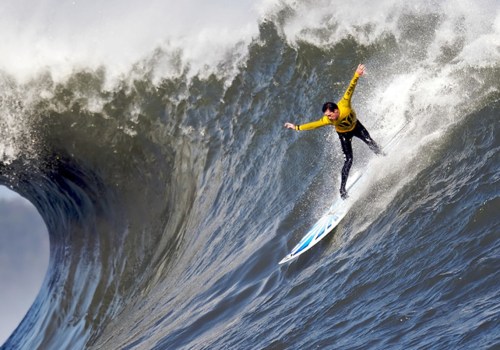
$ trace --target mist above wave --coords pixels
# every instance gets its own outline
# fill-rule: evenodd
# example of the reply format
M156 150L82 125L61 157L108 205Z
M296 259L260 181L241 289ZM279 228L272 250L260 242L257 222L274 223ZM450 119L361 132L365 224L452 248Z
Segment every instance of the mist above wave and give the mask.
M258 23L267 20L275 22L290 42L307 41L319 46L331 47L341 40L351 37L361 44L369 45L388 35L408 42L408 51L414 51L417 58L425 57L438 58L447 54L478 64L498 60L500 18L495 1L485 0L473 3L461 1L403 3L393 0L385 0L381 2L359 1L354 8L334 0L318 1L265 0L232 2L224 0L207 2L195 0L181 2L152 0L145 2L137 0L97 2L47 0L43 2L7 0L0 12L0 29L4 35L0 47L4 54L0 58L0 69L21 78L27 78L40 71L48 68L55 77L65 77L73 71L86 67L93 68L104 65L110 75L128 72L131 66L161 49L178 60L159 60L157 74L164 77L179 72L179 66L188 67L195 74L209 70L223 62L232 61L236 67L247 52L249 43L258 36Z
M49 68L55 76L65 76L79 67L93 67L104 65L111 71L121 73L128 70L130 66L160 46L172 51L181 50L184 60L202 64L214 64L213 59L239 42L249 40L257 31L257 20L258 14L252 1L233 2L222 0L207 2L191 0L181 2L152 0L146 2L137 0L100 2L96 1L65 1L49 0L42 2L8 0L0 13L0 26L3 36L0 48L4 53L0 59L0 68L21 78L26 78L41 70Z

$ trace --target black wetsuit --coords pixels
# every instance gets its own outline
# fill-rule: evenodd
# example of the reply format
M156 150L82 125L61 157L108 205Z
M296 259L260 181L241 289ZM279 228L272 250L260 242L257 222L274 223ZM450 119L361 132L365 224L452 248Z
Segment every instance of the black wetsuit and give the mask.
M341 184L340 189L341 197L345 199L347 196L347 192L345 187L350 169L352 165L353 160L352 143L352 138L355 136L359 138L366 143L373 152L377 154L382 154L382 151L379 146L371 137L366 129L358 119L356 125L353 130L348 132L338 133L344 155L345 162L341 173Z

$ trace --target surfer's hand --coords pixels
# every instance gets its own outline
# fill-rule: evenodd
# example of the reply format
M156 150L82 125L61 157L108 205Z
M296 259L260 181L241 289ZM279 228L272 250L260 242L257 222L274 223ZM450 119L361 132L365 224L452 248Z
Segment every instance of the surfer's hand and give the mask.
M356 70L356 72L359 76L363 76L365 72L365 66L363 64L359 64Z
M292 123L287 122L284 126L286 127L284 128L293 129L295 130L295 125Z

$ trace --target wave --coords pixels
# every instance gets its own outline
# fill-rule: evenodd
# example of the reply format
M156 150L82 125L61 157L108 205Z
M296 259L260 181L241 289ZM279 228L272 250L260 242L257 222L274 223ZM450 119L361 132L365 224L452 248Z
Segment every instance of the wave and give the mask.
M307 346L353 348L402 345L406 347L447 346L461 349L475 343L485 348L499 343L494 331L498 300L494 281L498 280L498 244L494 234L500 227L493 208L498 207L498 142L495 138L499 105L499 17L488 1L462 6L424 1L408 6L389 0L377 5L362 1L354 11L333 1L262 3L253 20L256 28L233 33L232 39L207 31L163 37L156 21L138 20L138 34L125 49L138 48L137 52L114 68L113 47L106 51L107 35L96 49L96 60L88 60L88 49L74 51L75 60L59 61L50 46L34 69L2 60L0 123L0 181L31 201L42 215L51 237L50 267L41 290L30 311L2 349L47 349L302 348ZM277 263L336 196L342 162L340 148L332 129L296 134L283 129L284 121L306 121L317 116L322 102L341 96L358 62L366 62L369 74L359 82L354 100L357 113L374 138L384 144L404 123L410 126L396 152L375 160L363 146L354 142L355 169L370 168L370 178L348 216L331 238L293 265L279 268ZM130 14L137 4L133 1L115 11L107 7L111 27L123 13ZM200 55L192 55L193 42L208 35L211 39ZM142 9L146 19L157 20L163 4ZM90 46L99 35L91 30L82 36L81 47ZM206 7L216 17L226 17L220 8ZM66 25L74 12L59 9ZM153 32L155 37L146 44L140 40ZM61 39L64 51L76 48ZM113 28L121 31L124 22Z

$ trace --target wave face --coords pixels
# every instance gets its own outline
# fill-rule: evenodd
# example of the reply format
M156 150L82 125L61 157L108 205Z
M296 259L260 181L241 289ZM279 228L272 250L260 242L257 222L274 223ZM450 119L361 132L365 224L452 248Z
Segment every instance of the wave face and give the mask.
M145 46L130 66L123 60L118 68L103 44L97 45L95 59L84 65L88 49L98 35L91 32L73 49L71 40L54 40L65 50L76 49L70 59L56 59L57 52L36 53L37 69L14 60L1 59L0 181L31 201L42 215L50 233L51 253L49 270L35 303L2 349L239 349L492 348L500 345L498 332L500 251L499 115L500 107L500 16L495 2L420 1L407 6L396 1L360 2L358 10L333 1L267 2L256 12L254 29L236 33L228 48L220 49L220 41L210 41L204 55L193 55L189 46L213 32L166 38L149 52ZM364 188L351 195L354 203L348 215L327 239L291 265L277 265L337 196L343 158L335 131L327 128L297 134L282 127L286 121L301 123L320 117L322 102L339 99L359 62L367 64L368 74L359 81L353 100L359 118L377 141L384 145L403 125L402 138L386 157L374 157L363 143L354 140L354 170L366 171ZM162 37L156 24L144 33ZM127 8L108 21L111 27ZM21 43L31 43L28 30Z

